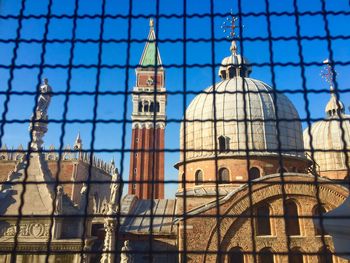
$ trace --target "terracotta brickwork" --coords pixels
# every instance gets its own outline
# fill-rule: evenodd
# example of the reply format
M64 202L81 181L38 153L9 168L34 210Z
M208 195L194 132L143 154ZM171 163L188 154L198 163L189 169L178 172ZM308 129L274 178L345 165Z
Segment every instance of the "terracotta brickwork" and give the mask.
M328 179L341 180L345 179L345 178L348 174L347 170L336 170L334 171L322 171L320 172L320 176L328 178Z
M189 254L187 259L191 262L229 262L227 253L233 248L238 247L247 253L244 257L246 262L254 262L253 257L248 251L259 251L264 248L270 248L274 253L275 262L288 263L288 256L277 253L288 253L288 243L290 251L298 247L303 253L304 262L318 262L317 255L305 255L309 253L318 253L323 246L322 238L317 235L313 221L309 218L302 218L302 216L312 216L318 203L317 196L327 211L333 209L342 203L348 194L347 189L331 183L326 185L326 180L319 179L324 183L316 189L313 176L293 174L284 177L285 185L282 190L280 176L268 177L253 185L251 191L246 187L236 191L227 201L221 203L219 208L214 203L202 207L202 211L200 211L186 220L186 231L184 227L185 222L181 221L179 228L179 250L183 250L186 243L186 251L204 251L200 254ZM300 235L286 237L285 226L283 203L291 200L296 203L299 219ZM250 216L253 210L262 204L267 204L270 208L270 219L271 235L258 236L256 232L256 219ZM329 250L334 251L333 243L330 236L326 235L324 239ZM219 251L224 252L222 258L218 259L218 253L205 253L205 251L214 252ZM334 256L334 262L348 262ZM284 202L282 192L286 197ZM215 216L219 213L219 219ZM179 199L178 204L183 202ZM305 184L298 183L305 182Z
M133 182L129 184L129 194L133 194L142 199L164 199L164 150L164 129L158 128L155 129L151 128L137 128L132 130L132 139L130 165L130 173L129 178Z
M195 175L196 171L202 171L204 184L210 185L214 184L219 179L215 176L221 168L226 168L229 172L229 181L231 183L236 181L236 184L241 184L247 182L248 178L248 163L246 158L221 158L219 157L216 162L214 159L204 159L186 163L186 174L184 175L184 164L179 164L179 181L183 183L185 175L186 179L186 188L195 187ZM278 173L280 169L279 158L271 156L273 157L250 157L249 164L250 168L254 167L259 169L260 173L260 177L266 175ZM286 172L294 172L305 173L307 168L307 161L302 159L292 158L283 158L283 167ZM183 188L184 184L180 182L179 189Z
M48 160L47 163L52 176L55 178L59 177L58 184L63 186L64 191L75 204L79 205L81 201L81 196L80 192L82 187L82 182L87 182L90 168L89 164L80 160L61 160L59 174L58 173L58 160ZM92 201L96 203L95 208L99 207L100 209L107 209L107 201L109 197L111 176L106 172L96 167L91 167L91 176L90 181L99 181L102 183L90 183L90 194L96 198ZM10 171L15 169L16 161L0 160L0 182L6 181Z
M3 182L7 180L8 175L10 172L10 171L14 170L16 163L15 161L11 161L4 160L0 161L0 182Z
M72 179L73 173L73 169L74 165L72 161L61 161L59 174L56 173L58 173L58 165L57 161L48 161L48 166L50 170L53 177L56 178L58 174L58 176L60 184L62 184L65 193L68 194L72 199L72 184L73 180Z
M148 87L153 89L155 85L155 83L150 84L150 82L147 82L151 79L154 79L155 73L154 71L148 71L150 72L144 71L142 71L137 74L137 86L140 87ZM157 74L157 85L156 83L157 89L158 89L164 86L164 76L163 71L158 71Z

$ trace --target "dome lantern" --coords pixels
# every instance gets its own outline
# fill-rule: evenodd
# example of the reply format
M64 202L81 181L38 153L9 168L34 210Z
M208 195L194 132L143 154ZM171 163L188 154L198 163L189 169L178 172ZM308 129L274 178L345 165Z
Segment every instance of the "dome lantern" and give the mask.
M230 45L231 56L226 57L222 60L218 75L223 80L228 80L237 77L249 77L252 71L252 67L249 65L249 61L239 54L238 55L236 41L232 41L231 46Z
M333 87L331 86L330 90L331 94L331 97L329 101L326 106L325 111L328 117L336 117L340 115L345 113L345 109L343 103L338 99L336 95Z

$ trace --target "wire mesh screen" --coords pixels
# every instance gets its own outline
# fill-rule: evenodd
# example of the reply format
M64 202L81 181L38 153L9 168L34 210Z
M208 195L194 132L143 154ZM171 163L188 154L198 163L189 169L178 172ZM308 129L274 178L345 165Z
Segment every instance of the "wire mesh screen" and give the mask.
M316 262L349 262L349 212L348 208L350 127L348 111L349 42L350 2L318 0L309 1L245 0L228 1L216 0L151 1L73 0L2 0L0 4L0 256L0 262Z

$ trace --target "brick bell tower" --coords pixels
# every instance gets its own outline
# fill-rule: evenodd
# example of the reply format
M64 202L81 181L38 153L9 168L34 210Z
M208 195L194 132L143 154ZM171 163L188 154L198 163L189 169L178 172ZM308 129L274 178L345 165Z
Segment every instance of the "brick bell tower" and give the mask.
M132 133L129 180L132 181L129 185L128 193L135 195L140 199L164 199L164 193L164 132L166 124L166 97L164 84L165 78L165 73L163 68L159 51L156 46L155 40L154 23L152 19L150 21L150 29L147 42L143 51L139 66L136 70L136 85L133 90L132 101L133 101L132 124ZM153 186L153 196L152 193L152 184Z

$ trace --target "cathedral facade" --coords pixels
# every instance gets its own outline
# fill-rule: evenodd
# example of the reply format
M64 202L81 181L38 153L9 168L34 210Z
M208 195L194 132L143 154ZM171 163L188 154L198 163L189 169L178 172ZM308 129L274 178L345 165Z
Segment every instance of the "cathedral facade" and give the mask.
M146 241L151 232L155 250L160 249L165 255L152 255L153 262L257 262L261 263L284 262L348 262L344 259L334 256L334 247L331 236L323 229L320 215L324 214L342 204L348 195L348 191L344 184L348 174L349 161L345 153L349 148L340 142L343 137L346 142L350 142L349 122L340 120L346 117L343 104L335 95L331 84L331 98L325 109L326 117L324 121L317 122L303 132L299 115L293 103L284 95L277 92L266 83L250 77L253 70L248 61L238 53L237 44L233 41L230 47L230 55L223 59L218 73L221 81L203 91L193 99L187 108L180 130L180 161L174 165L178 170L178 190L174 200L154 200L143 200L142 196L127 195L124 200L129 200L125 210L137 216L130 216L121 228L122 238L128 239L138 252L145 245L143 257L135 255L136 262L148 261L147 252L150 240ZM145 218L145 210L154 217L155 225ZM160 60L160 54L152 55ZM157 65L153 59L153 71ZM310 134L313 142L310 149ZM179 252L174 255L174 248ZM152 150L146 146L145 151ZM171 223L165 219L169 219L170 212ZM160 89L164 84L160 82ZM136 106L134 99L134 111Z

